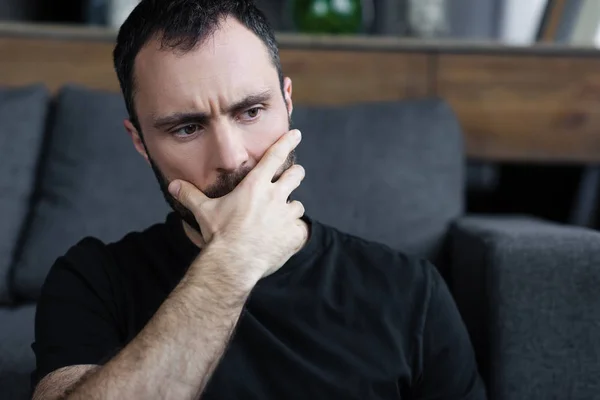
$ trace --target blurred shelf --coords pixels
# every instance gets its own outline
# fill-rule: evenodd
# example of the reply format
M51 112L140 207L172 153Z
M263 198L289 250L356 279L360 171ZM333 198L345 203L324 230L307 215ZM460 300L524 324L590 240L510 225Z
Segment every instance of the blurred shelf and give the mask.
M592 47L585 47L553 43L537 43L526 46L520 46L491 41L462 40L450 39L425 39L385 36L345 36L278 33L277 39L281 48L287 48L335 50L349 50L395 52L434 52L461 54L470 53L493 53L539 55L600 56L600 49ZM117 35L117 29L94 26L34 24L26 23L0 22L0 36L6 37L38 38L64 40L73 40L114 42Z
M444 98L457 115L464 132L466 153L474 161L583 164L600 164L600 51L595 48L581 48L552 44L539 44L521 47L504 45L500 43L441 40L430 41L393 37L352 37L278 34L283 72L294 79L294 102L299 105L316 106L341 105L360 102L393 101L429 97ZM73 83L92 88L116 92L120 90L112 59L116 30L97 27L0 23L0 53L6 55L0 59L0 85L22 85L42 82L54 93L65 85Z
M2 21L0 24L0 36L7 37L38 38L83 40L87 41L91 40L108 41L114 41L117 34L117 30L98 26L70 25L58 25L30 23L10 22Z

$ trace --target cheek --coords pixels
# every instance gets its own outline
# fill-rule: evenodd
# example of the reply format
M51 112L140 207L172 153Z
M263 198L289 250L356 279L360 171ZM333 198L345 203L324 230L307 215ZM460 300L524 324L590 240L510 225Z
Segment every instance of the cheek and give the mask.
M203 163L207 158L203 153L205 147L201 145L199 140L191 141L187 143L178 143L168 139L155 142L151 149L149 148L151 155L163 174L169 181L177 178L185 180L193 184L198 187L205 187L207 179L205 176L206 167Z

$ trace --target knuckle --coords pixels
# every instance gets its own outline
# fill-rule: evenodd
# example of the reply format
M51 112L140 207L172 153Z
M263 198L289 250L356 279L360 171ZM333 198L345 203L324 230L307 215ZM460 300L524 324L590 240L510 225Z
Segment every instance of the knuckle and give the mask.
M292 202L293 209L298 213L303 214L305 210L304 205L299 201L296 200Z
M292 167L294 171L294 172L298 177L303 178L305 177L306 173L305 168L300 165L296 164Z
M280 142L278 146L274 146L277 152L278 153L285 158L287 158L287 155L295 148L296 144L296 138L292 135L293 136L288 136L285 141Z
M284 172L284 174L287 178L288 182L290 180L295 180L302 177L304 174L304 172L302 168L296 165L294 165L290 167Z
M269 157L279 164L283 164L287 157L287 153L285 153L285 149L274 149Z
M195 211L199 209L201 205L201 199L197 196L195 196L191 189L186 185L182 185L181 189L180 189L178 197L178 201L191 210Z
M303 224L300 224L301 232L301 236L304 242L305 241L307 240L309 236L309 232L308 231Z
M186 205L190 204L189 203L189 194L186 188L182 185L177 196L177 200L183 204Z

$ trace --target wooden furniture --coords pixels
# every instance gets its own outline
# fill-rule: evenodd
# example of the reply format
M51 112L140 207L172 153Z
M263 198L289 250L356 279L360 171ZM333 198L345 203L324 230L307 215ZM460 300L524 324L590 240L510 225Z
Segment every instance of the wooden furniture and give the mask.
M512 47L491 43L428 41L391 38L300 36L282 34L278 36L284 73L294 80L294 100L301 104L342 104L360 101L394 100L436 95L447 100L457 113L465 131L467 154L472 159L491 161L572 163L596 163L600 161L600 51L590 48L576 48L550 44L537 44L531 47ZM112 53L116 32L98 28L62 27L5 23L0 25L0 85L18 85L41 81L54 90L69 82L83 84L90 87L115 91L120 90L112 65Z

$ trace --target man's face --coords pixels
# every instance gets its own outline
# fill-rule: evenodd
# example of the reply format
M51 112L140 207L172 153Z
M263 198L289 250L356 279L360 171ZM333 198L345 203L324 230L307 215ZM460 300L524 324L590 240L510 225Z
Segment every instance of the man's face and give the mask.
M234 19L230 18L222 23L221 27L198 48L184 54L170 49L161 49L159 40L151 41L141 50L135 61L135 108L144 140L130 122L126 120L126 128L131 134L137 150L150 162L166 199L173 209L180 214L189 225L199 230L195 217L167 192L168 183L175 179L182 179L193 184L210 197L220 197L230 192L260 160L268 148L290 129L291 101L291 80L285 79L283 96L276 69L272 63L267 49L260 39ZM295 162L293 153L273 179L277 178Z

